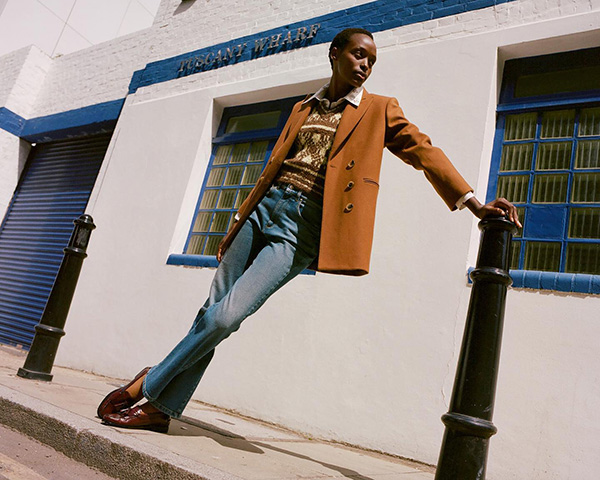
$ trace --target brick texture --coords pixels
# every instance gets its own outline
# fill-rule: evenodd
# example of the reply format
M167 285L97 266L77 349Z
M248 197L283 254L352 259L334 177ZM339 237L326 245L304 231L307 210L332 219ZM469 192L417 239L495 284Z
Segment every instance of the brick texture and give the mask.
M144 68L147 63L161 60L234 39L301 21L309 24L313 18L326 14L329 28L357 25L357 17L370 20L360 26L382 30L375 34L380 49L403 47L490 31L598 10L598 0L517 0L482 9L453 14L437 19L432 18L435 10L445 9L447 13L464 10L464 4L454 0L427 3L422 0L399 0L395 8L413 9L413 19L420 18L421 22L389 29L384 28L396 12L389 8L378 10L378 3L347 0L331 2L281 0L252 2L251 7L243 2L195 2L188 8L178 0L163 0L152 27L54 60L37 100L32 115L42 116L126 97L133 72ZM181 87L189 86L200 80L206 86L288 71L300 65L304 68L317 64L327 73L324 46L316 45L192 75L193 79L182 79L166 82ZM172 86L163 84L160 91L170 90ZM353 6L354 17L350 18L348 13ZM477 2L469 2L470 7L476 6ZM3 92L0 85L0 99Z
M23 117L28 117L31 113L47 73L51 66L51 61L48 56L35 46L30 46L0 57L0 72L2 72L2 79L0 83L0 107L4 107Z

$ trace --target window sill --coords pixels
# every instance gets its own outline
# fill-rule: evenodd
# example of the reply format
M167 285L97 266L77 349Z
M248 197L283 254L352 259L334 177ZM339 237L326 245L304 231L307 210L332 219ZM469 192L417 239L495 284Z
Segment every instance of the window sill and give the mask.
M201 255L177 254L170 254L167 260L167 265L173 265L206 268L217 268L219 264L215 256ZM306 269L300 273L303 275L315 275L316 271Z
M219 264L215 256L201 255L177 254L170 254L167 260L167 264L170 265L191 266L194 267L217 268Z
M600 275L580 274L549 272L522 270L512 270L509 272L513 281L512 288L525 288L589 294L600 294ZM469 275L473 269L471 266L468 270ZM469 278L469 283L472 283Z

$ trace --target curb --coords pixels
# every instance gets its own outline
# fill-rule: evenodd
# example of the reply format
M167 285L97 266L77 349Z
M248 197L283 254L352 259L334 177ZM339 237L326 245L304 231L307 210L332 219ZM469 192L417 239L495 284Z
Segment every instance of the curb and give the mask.
M119 479L136 480L146 480L150 478L157 480L244 480L236 476L162 449L117 430L106 427L95 421L67 411L4 386L0 385L0 423L29 436L61 452L71 458Z

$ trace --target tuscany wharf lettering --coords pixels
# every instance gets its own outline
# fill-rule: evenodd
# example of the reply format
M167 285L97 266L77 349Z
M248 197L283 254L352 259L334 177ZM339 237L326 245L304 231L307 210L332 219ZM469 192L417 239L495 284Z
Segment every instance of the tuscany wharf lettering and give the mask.
M226 47L222 47L215 51L202 52L181 61L177 73L178 77L186 76L195 73L221 67L238 62L241 58L248 59L253 59L287 50L308 46L317 34L321 24L314 24L291 29L287 28L281 32L254 39L254 44L247 47L249 42L234 43Z

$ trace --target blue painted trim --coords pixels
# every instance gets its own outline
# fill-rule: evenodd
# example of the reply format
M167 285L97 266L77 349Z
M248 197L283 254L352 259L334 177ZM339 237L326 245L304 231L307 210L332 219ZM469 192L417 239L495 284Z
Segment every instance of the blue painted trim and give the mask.
M372 2L261 32L147 64L145 68L134 72L130 81L129 93L135 93L138 88L175 79L187 75L243 62L293 49L330 42L340 29L352 27L362 27L374 32L382 31L511 2L516 0L378 0ZM41 142L105 132L113 128L124 103L124 98L51 115L27 120L0 106L0 128L31 142ZM315 34L291 45L282 43L286 34L312 25L318 26ZM281 44L273 49L266 46L260 51L255 50L255 43L281 34ZM192 72L181 71L181 61L195 60ZM213 60L196 68L195 58L204 58L211 53ZM245 43L244 49L233 49ZM232 56L225 55L229 47ZM218 51L222 60L216 61Z
M511 2L515 0L378 0L372 2L286 25L239 38L147 64L145 68L134 73L129 86L129 93L134 93L139 88L175 79L180 77L215 69L298 48L330 42L342 28L357 27L365 28L374 33L400 27ZM284 40L290 32L295 39L297 29L308 28L312 26L317 30L312 37L308 36L304 40L285 43ZM255 45L266 44L265 39L281 35L273 48L266 46L256 50Z
M499 104L503 105L515 103L517 104L533 102L532 108L536 108L537 102L558 102L569 99L574 102L580 98L597 98L600 94L600 87L586 91L580 90L571 92L567 91L551 94L516 97L516 86L519 76L536 75L547 73L556 73L590 66L590 62L597 65L594 61L600 54L600 47L596 47L578 50L509 60L504 65L503 86L501 90ZM562 103L554 103L558 106Z
M551 100L542 100L513 103L509 103L498 105L497 110L498 113L518 113L522 111L533 110L540 110L566 106L573 108L584 106L589 103L600 102L600 95L593 95L583 98L579 98L575 100L567 98L563 98Z
M126 99L118 99L111 101L97 104L59 113L27 120L4 107L0 107L0 128L14 135L22 138L32 143L53 141L72 137L105 133L113 130Z
M210 268L217 268L219 264L215 256L180 254L170 254L166 263L169 265L186 266ZM300 273L303 275L316 275L316 271L306 269Z
M235 143L247 141L257 141L270 139L274 137L276 139L282 131L282 126L277 128L267 129L262 130L222 135L213 138L213 144L218 144Z
M573 293L592 294L600 294L600 275L578 274L566 273L520 270L512 270L509 272L513 282L512 287L558 291ZM471 266L468 270L468 276L475 269ZM470 277L468 277L471 284Z
M118 99L60 113L27 120L20 136L30 142L44 142L78 136L89 135L108 132L113 129L126 99Z
M0 128L16 136L20 136L21 133L26 122L24 118L13 112L5 107L0 107Z
M178 254L170 254L168 258L166 263L169 265L179 265L199 267L204 267L217 268L219 264L215 256L198 255Z
M498 185L498 174L500 165L503 142L505 123L505 116L501 115L497 121L493 146L492 156L490 168L490 173L486 198L486 203L487 203L495 199Z

